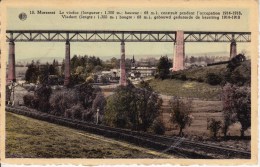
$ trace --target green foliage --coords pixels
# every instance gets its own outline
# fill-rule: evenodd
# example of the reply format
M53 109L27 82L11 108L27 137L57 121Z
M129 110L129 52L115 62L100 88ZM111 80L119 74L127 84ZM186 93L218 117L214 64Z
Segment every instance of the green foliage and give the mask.
M103 63L102 62L100 59L100 58L93 56L80 56L74 55L71 60L71 70L72 74L82 74L83 72L86 73L94 72L96 70L102 68Z
M95 98L96 94L94 92L95 89L93 88L92 84L85 82L85 83L78 85L75 86L75 91L78 99L85 109L93 107L92 106L93 101Z
M222 97L223 102L224 118L224 125L228 130L228 128L232 123L236 121L240 122L241 126L241 137L245 136L244 135L244 131L248 129L251 125L251 94L250 87L245 86L239 87L235 85L230 84L226 84L223 89L223 99ZM228 131L224 129L224 134Z
M28 64L28 68L25 74L25 80L30 83L37 83L37 81L42 84L49 84L49 75L59 75L58 64L58 62L54 60L52 65L51 63L51 65L47 63L41 66L39 62L35 63L34 64L34 60L29 66Z
M240 122L241 126L241 137L244 137L244 131L248 129L251 125L251 94L250 87L249 87L243 86L245 87L236 87L234 93L233 97L234 103L234 108L237 115L237 120Z
M50 108L50 105L49 100L52 93L52 92L51 88L45 85L39 85L39 86L35 91L33 95L29 94L24 95L23 98L23 99L25 106L36 109L43 112L49 112Z
M222 79L220 76L213 73L208 73L206 77L206 82L210 84L211 85L219 85L221 83Z
M135 130L139 130L146 131L153 123L154 119L158 117L160 112L159 110L161 106L162 102L158 95L144 88L136 88L131 84L125 87L123 86L117 88L114 94L108 98L107 104L105 110L104 120L107 125L114 126L124 128L130 128Z
M52 114L62 116L64 115L66 110L72 107L78 103L77 95L76 95L75 91L71 90L61 90L53 93L50 98L51 112Z
M228 82L234 84L241 86L246 85L250 85L251 77L251 64L250 60L245 60L242 55L237 57L233 58L228 65L224 64L202 67L192 68L179 71L174 71L171 76L172 79L176 79L183 80L182 75L185 75L187 80L202 82L210 83L219 85L223 85Z
M25 76L25 80L30 83L36 83L39 75L39 68L36 64L35 65L33 61L28 67L28 69L26 71Z
M74 105L70 108L65 110L65 112L64 116L68 118L77 119L82 119L82 114L84 111L84 109L82 105L78 103L79 104Z
M165 132L165 127L163 121L161 119L157 118L158 119L155 119L151 127L151 130L154 131L152 132L156 134L163 135Z
M85 77L81 75L76 74L72 74L70 77L70 81L68 87L72 88L73 86L84 83L86 81L84 79Z
M183 136L183 129L188 125L189 127L192 121L192 116L190 115L191 111L192 100L188 99L189 100L182 100L176 97L173 97L170 101L170 109L172 114L171 119L172 122L177 124L178 125L180 129L179 134L179 136Z
M237 67L241 65L241 61L242 62L246 60L246 58L243 54L239 54L237 55L231 59L227 66L227 68L231 71L232 71Z
M92 110L95 114L95 119L97 116L97 110L99 110L99 121L102 122L104 113L105 112L106 100L102 92L98 92L96 95L96 96L92 104Z
M213 133L213 137L216 139L218 133L221 128L221 121L217 121L216 119L212 118L210 122L209 127L210 131Z
M228 70L226 74L226 78L227 82L229 82L233 84L235 84L239 86L248 85L250 85L251 81L251 62L249 61L244 61L246 62L241 62L241 64L233 69L232 71L230 70Z
M169 60L167 56L162 56L159 61L158 66L157 64L158 75L159 73L159 78L162 79L162 80L167 78L170 72L169 70L170 68L170 64Z
M31 108L37 109L39 105L39 99L35 97L36 96L29 94L27 94L23 96L24 105Z
M151 87L147 81L142 80L139 85L140 88L143 88L150 91L153 91L152 87Z
M233 105L233 98L234 90L231 84L227 83L223 88L222 92L223 110L223 115L224 119L222 129L223 133L226 138L227 134L227 133L229 129L229 126L233 124L236 120L236 116Z

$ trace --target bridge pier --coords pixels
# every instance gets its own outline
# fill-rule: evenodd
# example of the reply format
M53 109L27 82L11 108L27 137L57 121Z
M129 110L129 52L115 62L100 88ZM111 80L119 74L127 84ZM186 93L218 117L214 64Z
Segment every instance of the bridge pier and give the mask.
M230 45L230 59L231 59L237 55L237 53L236 42L233 40Z
M173 71L183 70L184 68L184 63L185 49L184 36L184 32L182 31L177 31L176 34L176 43L174 44L175 48L175 55L173 57Z
M65 48L65 64L64 75L65 77L64 82L64 86L68 86L70 81L70 42L68 41L66 41Z
M127 85L126 81L126 77L125 62L125 43L123 42L121 42L121 52L120 67L120 85L125 86Z
M16 81L15 72L15 44L12 40L10 43L9 41L9 48L8 63L8 75L7 82L9 83L14 82Z

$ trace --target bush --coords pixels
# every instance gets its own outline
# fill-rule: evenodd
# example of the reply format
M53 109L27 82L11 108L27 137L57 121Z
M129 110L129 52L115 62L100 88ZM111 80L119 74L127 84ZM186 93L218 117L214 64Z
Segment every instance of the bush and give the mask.
M31 108L37 109L39 106L39 99L37 98L35 98L35 96L30 94L26 94L28 95L23 96L24 105Z
M182 81L186 81L187 79L187 78L185 74L181 74L180 78Z
M199 82L204 82L204 80L200 77L196 80Z
M210 122L209 127L210 131L213 133L213 137L216 139L218 133L221 128L221 121L217 121L216 119L212 118Z
M221 83L222 79L221 77L213 73L208 73L206 77L207 84L208 83L211 85L219 85Z
M163 135L165 132L165 127L163 121L161 119L157 118L158 119L155 119L151 127L152 132L156 134Z
M70 90L64 90L62 91L58 91L52 94L50 98L50 103L51 109L52 114L58 115L62 115L63 116L66 110L71 108L72 106L76 105L78 101L77 96L74 91Z
M85 121L93 121L93 116L94 114L92 109L85 109L87 110L83 110L82 115L82 120Z
M72 106L70 109L66 109L65 112L64 116L68 118L77 119L82 119L82 114L84 109L82 105L80 104L79 104Z

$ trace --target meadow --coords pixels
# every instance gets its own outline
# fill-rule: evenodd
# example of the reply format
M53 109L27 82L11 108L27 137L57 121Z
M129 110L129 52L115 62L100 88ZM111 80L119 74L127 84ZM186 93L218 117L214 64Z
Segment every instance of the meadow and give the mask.
M14 114L6 112L6 157L9 158L75 158L166 158L173 157L168 155L157 152L149 149L143 148L126 143L125 142L117 141L100 136L91 134L85 132L46 122L37 120L19 115Z

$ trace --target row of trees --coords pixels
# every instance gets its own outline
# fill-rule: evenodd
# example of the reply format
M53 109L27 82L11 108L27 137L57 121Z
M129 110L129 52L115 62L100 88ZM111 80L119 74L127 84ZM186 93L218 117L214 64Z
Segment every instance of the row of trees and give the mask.
M114 94L112 95L106 100L104 96L98 88L94 89L90 83L86 82L83 84L78 85L71 89L58 90L53 92L47 85L43 85L36 89L33 95L28 94L24 96L24 102L26 106L45 112L74 119L81 119L87 121L91 121L98 120L95 118L99 117L99 121L109 126L124 128L140 131L152 131L158 134L163 134L165 130L164 124L160 117L160 110L162 103L162 99L154 92L147 82L142 82L138 88L129 83L128 86L121 86L116 89ZM222 128L223 135L226 137L230 126L236 122L241 123L241 137L243 137L245 132L251 125L251 93L249 87L240 87L230 84L226 84L223 89L223 119L219 120L211 119L209 123L209 128L215 138ZM191 125L193 118L191 114L192 108L192 100L174 97L170 100L171 116L172 123L177 124L179 128L179 136L183 136L183 129ZM97 110L99 111L99 115L97 115Z
M36 82L42 83L44 84L48 82L48 76L51 75L60 75L59 66L58 68L59 64L57 60L56 62L55 58L52 64L47 63L43 65L41 65L39 61L36 62L32 61L30 65L29 63L27 70L25 74L25 80L30 83L38 83Z
M78 85L71 89L65 89L53 91L49 86L45 85L40 86L35 90L34 94L28 94L23 97L24 103L26 106L40 111L70 118L75 119L81 119L87 121L93 121L96 116L97 107L101 116L103 115L105 104L106 106L106 101L103 95L99 89L95 89L90 83L85 82L85 83Z

